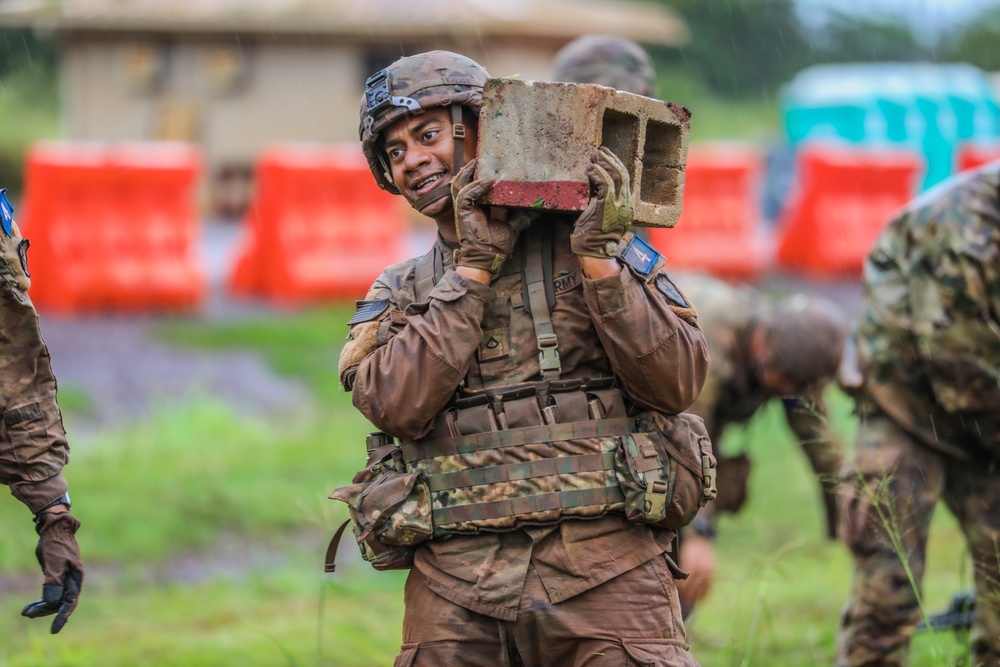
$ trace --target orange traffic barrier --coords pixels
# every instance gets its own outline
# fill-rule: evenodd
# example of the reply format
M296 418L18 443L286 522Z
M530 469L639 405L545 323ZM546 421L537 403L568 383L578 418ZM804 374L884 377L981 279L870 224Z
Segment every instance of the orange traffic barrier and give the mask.
M1000 143L986 144L967 143L961 145L957 152L957 170L961 172L977 168L995 160L1000 160Z
M258 296L278 304L293 305L309 301L362 299L385 267L407 257L408 226L398 198L378 188L359 149L354 147L286 145L267 149L257 161L255 189L245 220L245 235L227 284L233 294Z
M655 247L664 253L671 269L706 271L722 277L748 279L757 275L766 263L767 254L760 231L760 211L757 188L762 163L758 154L748 147L720 145L691 147L687 161L683 205L677 226L669 229L649 228L649 237Z
M200 154L192 145L151 143L113 145L65 142L36 144L27 155L25 171L26 183L22 221L32 244L29 265L32 275L31 299L41 308L66 313L104 311L135 312L189 310L200 304L205 288L205 275L196 256L199 226L194 190L201 168Z
M864 262L880 232L894 214L914 196L922 166L921 158L915 152L887 149L877 150L826 144L813 144L802 149L798 156L798 184L781 217L777 250L777 262L787 269L820 278L859 277Z

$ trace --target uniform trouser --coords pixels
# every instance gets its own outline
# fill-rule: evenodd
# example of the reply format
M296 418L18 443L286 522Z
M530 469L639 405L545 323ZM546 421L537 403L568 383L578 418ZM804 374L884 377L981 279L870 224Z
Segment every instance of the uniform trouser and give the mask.
M626 667L630 665L647 665L651 667L698 667L688 650L673 579L664 558L659 556L603 584L560 603L552 603L534 569L530 567L522 592L516 621L504 621L467 610L435 594L425 585L423 576L412 570L406 584L402 647L393 667Z
M843 613L838 642L838 667L905 666L910 638L922 614L917 601L924 573L926 547L930 523L937 500L942 499L958 520L973 561L976 602L972 634L972 666L977 667L1000 667L1000 466L996 463L967 463L939 453L919 443L887 417L876 411L874 415L864 417L859 427L853 464L844 470L839 532L854 556L854 576L851 597Z

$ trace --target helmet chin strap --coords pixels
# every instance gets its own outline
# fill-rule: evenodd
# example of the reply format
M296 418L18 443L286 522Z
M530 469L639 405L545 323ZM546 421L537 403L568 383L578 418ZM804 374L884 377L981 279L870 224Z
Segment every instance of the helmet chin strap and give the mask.
M452 169L453 177L459 172L464 165L464 141L466 134L466 127L463 122L462 113L462 104L450 104L454 150L453 165ZM410 202L411 206L419 212L421 212L430 205L446 197L451 195L451 181L436 187L427 193Z

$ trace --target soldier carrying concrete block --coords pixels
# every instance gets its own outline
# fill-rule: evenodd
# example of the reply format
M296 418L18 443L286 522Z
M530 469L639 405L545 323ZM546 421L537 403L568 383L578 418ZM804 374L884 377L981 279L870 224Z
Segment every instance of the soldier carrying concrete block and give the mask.
M591 197L581 212L506 208L482 204L494 183L476 179L478 116L488 75L477 63L454 53L436 51L403 58L369 78L361 109L361 142L376 180L438 223L438 240L426 255L387 268L358 306L340 362L340 378L359 409L381 432L369 436L367 468L331 496L349 503L354 531L364 557L379 569L408 568L400 665L521 665L526 667L629 664L696 665L689 653L675 589L676 569L670 554L675 535L714 494L714 458L700 419L680 413L696 399L708 370L707 352L693 305L674 287L654 249L632 244L633 207L628 170L609 149L593 147L585 167Z

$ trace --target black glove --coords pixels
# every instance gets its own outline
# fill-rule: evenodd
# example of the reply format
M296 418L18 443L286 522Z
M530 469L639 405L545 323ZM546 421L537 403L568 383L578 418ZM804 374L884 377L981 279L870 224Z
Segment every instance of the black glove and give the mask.
M571 238L571 249L577 255L605 258L613 257L622 238L631 226L634 210L629 175L625 166L616 155L603 145L593 151L587 173L593 192L588 204L576 221Z
M465 165L456 176L451 184L456 220L456 229L460 245L456 255L456 265L474 268L496 274L512 252L520 232L537 216L536 212L514 212L505 220L491 219L478 203L492 188L492 182L487 180L471 180L477 163L475 159Z
M36 549L36 555L44 576L42 598L25 606L22 611L23 616L34 618L56 614L51 627L52 634L59 633L76 607L84 576L82 558L74 536L81 523L68 512L56 512L45 510L36 515L35 522L39 539Z

